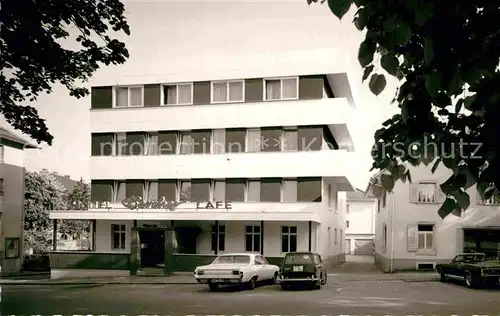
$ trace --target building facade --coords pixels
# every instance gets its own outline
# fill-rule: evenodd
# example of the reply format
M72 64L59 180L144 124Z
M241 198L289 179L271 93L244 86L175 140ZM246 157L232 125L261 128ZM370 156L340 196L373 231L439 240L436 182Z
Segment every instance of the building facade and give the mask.
M348 172L353 146L348 126L349 113L354 106L346 74L302 74L268 78L258 77L141 84L126 86L101 86L92 88L90 121L92 134L90 168L92 204L88 209L65 211L53 210L50 214L57 230L57 221L67 219L92 220L94 236L90 252L73 252L54 250L51 254L52 269L120 270L133 273L159 268L165 273L176 271L193 271L197 265L206 264L219 254L230 252L254 252L263 254L272 263L280 263L285 253L293 251L318 251L331 266L344 261L343 243L345 234L346 191L353 191Z
M5 129L0 127L0 275L16 274L22 272L22 268L24 249L23 250L24 212L24 182L25 178L24 159L24 150L30 148L38 148Z
M374 255L375 219L376 215L377 199L372 197L367 197L364 191L358 189L352 192L347 192L346 226L345 237L345 253L351 255Z
M467 190L470 197L470 207L459 216L450 215L442 220L437 211L446 198L440 187L453 172L441 165L432 174L430 164L428 168L423 165L411 168L412 183L399 181L395 185L393 192L383 196L379 199L376 219L376 234L375 241L376 263L383 271L390 272L401 270L422 270L433 269L436 264L450 261L457 254L463 252L482 252L491 257L500 257L500 224L499 201L493 198L486 201L482 200L474 186ZM380 173L372 179L367 191L372 193L380 184Z

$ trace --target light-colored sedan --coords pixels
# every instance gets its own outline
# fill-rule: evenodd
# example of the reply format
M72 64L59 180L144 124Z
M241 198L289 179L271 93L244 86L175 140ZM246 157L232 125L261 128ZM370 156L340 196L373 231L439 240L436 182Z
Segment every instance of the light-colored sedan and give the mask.
M207 284L211 291L216 291L220 285L245 285L248 289L253 290L256 286L258 282L269 282L275 285L279 272L279 266L269 264L267 260L260 254L235 253L233 254L226 254L218 256L213 262L207 265L197 267L194 272L194 276L198 283Z

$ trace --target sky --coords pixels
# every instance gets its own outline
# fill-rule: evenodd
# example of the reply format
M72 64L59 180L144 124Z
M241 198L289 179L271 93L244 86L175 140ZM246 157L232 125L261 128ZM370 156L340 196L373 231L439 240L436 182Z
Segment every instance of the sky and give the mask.
M398 107L390 104L396 90L396 82L390 79L382 95L375 96L368 90L368 82L361 83L362 70L357 61L357 49L365 36L352 25L354 8L340 21L331 13L326 5L314 4L308 6L306 0L258 1L233 0L229 1L165 1L133 1L125 0L126 14L131 30L131 36L118 36L126 44L131 56L125 65L100 68L87 85L114 84L127 82L142 83L143 79L166 81L188 74L230 73L251 66L255 72L259 64L248 62L256 56L264 56L268 59L265 67L286 67L287 63L281 61L288 60L288 64L301 62L318 68L324 63L348 64L351 88L356 105L356 117L348 123L356 149L356 157L352 163L353 181L356 187L364 190L370 176L371 160L370 152L375 130L381 127L381 123L398 111ZM25 165L28 170L39 170L43 168L79 179L89 180L90 133L89 118L90 98L75 99L69 96L65 88L56 86L51 94L41 96L34 105L46 122L54 140L52 146L41 145L42 149L26 151ZM75 43L68 43L69 47L75 47Z

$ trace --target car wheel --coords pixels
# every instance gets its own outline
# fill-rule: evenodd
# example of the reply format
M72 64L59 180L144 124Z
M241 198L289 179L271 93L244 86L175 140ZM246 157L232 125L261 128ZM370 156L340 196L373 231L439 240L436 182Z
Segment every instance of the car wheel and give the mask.
M250 290L254 290L256 288L257 278L258 277L253 277L248 283L247 288Z
M219 284L209 283L209 286L208 284L210 291L214 292L218 290L219 286L217 285Z
M446 280L446 276L442 270L440 269L437 271L440 275L440 280L441 282L445 282Z
M285 283L281 283L280 286L282 290L286 291L290 289L290 285Z
M477 284L476 284L477 282L473 276L469 271L466 271L465 274L465 283L468 288L475 288Z
M319 280L315 282L314 287L316 289L321 289L323 282L323 276L321 273Z
M277 283L278 273L275 273L273 276L272 280L271 281L273 285Z
M325 285L327 282L327 275L325 272L324 277L322 282L324 282L321 284Z

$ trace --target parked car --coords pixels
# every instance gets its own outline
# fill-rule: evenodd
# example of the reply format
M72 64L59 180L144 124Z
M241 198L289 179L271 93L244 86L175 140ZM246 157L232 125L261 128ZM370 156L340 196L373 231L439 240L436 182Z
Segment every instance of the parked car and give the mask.
M297 285L311 285L319 289L323 285L327 283L327 278L326 265L319 254L311 252L291 252L286 255L283 261L278 282L283 290L286 290Z
M198 283L207 284L211 291L215 291L222 285L245 285L248 289L253 290L256 286L258 282L263 282L267 281L273 284L275 283L279 273L279 266L269 264L267 260L260 254L225 254L217 257L213 262L208 265L200 266L195 269L194 276Z
M445 281L449 278L459 279L463 279L467 287L472 288L479 287L485 285L493 285L499 283L500 273L500 261L495 259L487 260L484 253L465 253L456 255L454 259L449 263L445 264L436 264L436 271L441 275L441 281Z

